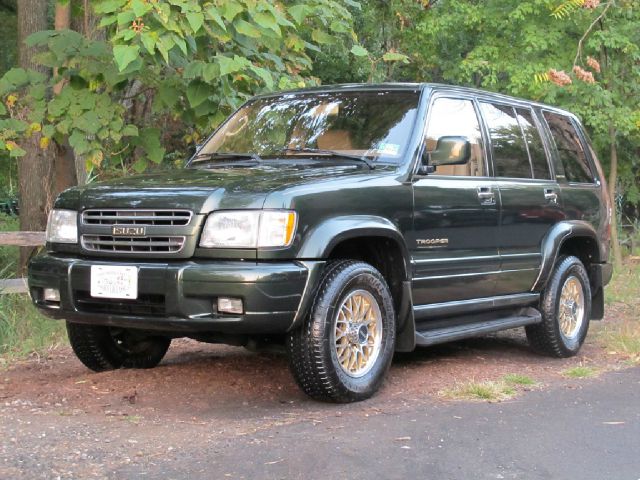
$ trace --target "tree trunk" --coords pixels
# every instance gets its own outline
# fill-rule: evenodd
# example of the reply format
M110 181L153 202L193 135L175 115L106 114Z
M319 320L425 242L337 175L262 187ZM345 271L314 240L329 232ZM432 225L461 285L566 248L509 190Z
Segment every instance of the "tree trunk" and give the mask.
M614 127L610 126L609 130L610 142L610 166L609 183L608 187L611 200L612 209L611 228L611 243L615 269L618 270L622 267L622 255L618 237L617 222L617 209L616 196L617 174L617 169L618 159L617 154L616 131Z
M55 30L65 30L70 28L71 16L71 8L70 3L62 4L56 1L55 9L55 13L54 26ZM62 89L64 84L62 81L57 83L54 87L54 94L58 95ZM56 68L54 71L54 76L58 73Z
M37 133L22 143L22 147L27 154L18 160L19 193L20 203L20 229L24 231L43 231L46 226L48 212L54 201L52 187L53 173L53 163L50 155L39 147L41 134ZM18 64L21 68L37 70L46 74L48 70L35 63L34 59L37 49L25 46L24 40L32 33L47 29L47 2L42 0L17 0L18 41ZM21 248L20 257L20 269L23 270L34 248Z
M53 186L56 195L66 189L78 184L75 159L70 147L65 139L64 143L56 145L54 149L55 165L54 163L55 177L55 182ZM55 17L54 24L55 30L66 30L71 28L71 6L70 2L63 4L56 1L55 8ZM60 81L54 85L53 90L54 95L60 94L64 85L64 81ZM57 75L57 68L54 72L54 76Z

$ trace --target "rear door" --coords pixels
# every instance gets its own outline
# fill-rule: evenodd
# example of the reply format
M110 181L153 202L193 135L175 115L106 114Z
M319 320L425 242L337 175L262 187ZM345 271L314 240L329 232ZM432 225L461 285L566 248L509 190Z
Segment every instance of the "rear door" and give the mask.
M563 217L559 188L552 176L547 153L540 134L539 122L531 108L524 105L520 106L486 100L480 100L480 107L490 138L492 163L501 201L499 247L501 266L496 285L496 295L502 295L530 291L538 275L541 263L541 243L549 229Z
M427 151L434 151L439 138L449 136L467 137L471 145L471 158L466 164L438 166L434 172L414 179L414 224L408 244L411 249L413 277L413 300L415 306L459 300L492 296L499 268L498 241L498 220L499 198L495 182L490 176L487 168L485 144L475 102L471 97L457 97L441 94L432 99L428 115L428 123L425 136L425 147Z

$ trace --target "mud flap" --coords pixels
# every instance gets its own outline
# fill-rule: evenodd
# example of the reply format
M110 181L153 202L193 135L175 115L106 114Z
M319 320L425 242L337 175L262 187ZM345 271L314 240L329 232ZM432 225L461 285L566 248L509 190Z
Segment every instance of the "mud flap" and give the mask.
M396 343L395 352L410 352L414 350L416 346L415 327L415 321L413 313L413 305L411 291L411 281L402 281L402 296L400 306L398 313L398 327L396 337Z

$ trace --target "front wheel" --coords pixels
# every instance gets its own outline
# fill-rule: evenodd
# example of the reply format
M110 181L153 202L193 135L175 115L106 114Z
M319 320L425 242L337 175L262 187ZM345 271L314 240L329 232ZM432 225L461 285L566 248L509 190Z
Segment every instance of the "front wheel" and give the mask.
M357 261L341 260L328 264L309 315L302 327L288 334L287 347L290 367L297 383L308 395L317 400L343 403L363 400L370 397L379 389L390 366L395 345L395 316L392 296L382 275L371 265Z
M526 327L526 333L530 344L535 350L548 355L558 357L569 357L577 354L587 335L591 310L591 293L589 279L585 268L581 261L575 256L565 256L558 259L542 296L540 307L543 321L539 324L531 325Z
M158 365L166 353L172 340L166 337L150 335L145 333L129 329L92 325L79 324L67 322L66 326L69 340L72 348L77 357L85 366L94 371L98 372L122 368L137 368L141 369L152 368Z

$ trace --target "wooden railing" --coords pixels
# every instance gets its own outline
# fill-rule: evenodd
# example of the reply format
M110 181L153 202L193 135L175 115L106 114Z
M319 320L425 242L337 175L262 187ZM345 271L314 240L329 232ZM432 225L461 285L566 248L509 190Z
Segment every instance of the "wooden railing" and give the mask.
M6 232L0 233L0 246L15 246L34 247L44 245L45 241L45 232L33 232L23 231L21 232ZM24 293L28 292L26 279L22 278L14 279L0 279L0 295L14 293Z

